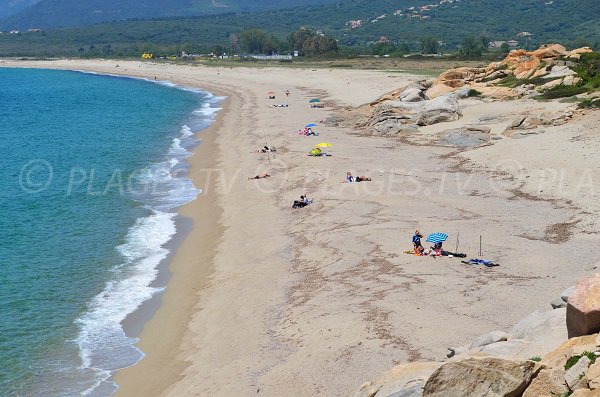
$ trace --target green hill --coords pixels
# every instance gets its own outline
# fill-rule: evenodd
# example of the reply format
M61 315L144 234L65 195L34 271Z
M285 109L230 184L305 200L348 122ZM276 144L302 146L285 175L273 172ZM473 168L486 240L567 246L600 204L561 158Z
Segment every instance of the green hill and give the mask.
M22 10L40 1L41 0L11 0L7 1L0 2L0 19L4 18L17 13Z
M238 12L254 12L272 9L330 3L338 0L195 0L46 0L12 0L28 7L0 21L0 29L11 29L49 28L83 26L103 22L117 21L129 19L141 19L160 18L177 16L182 17Z
M218 44L228 48L230 35L251 28L260 28L283 40L300 26L310 27L338 40L341 46L367 46L384 36L391 41L408 43L414 50L418 50L422 39L430 37L443 42L442 51L453 52L467 36L485 36L487 40L517 40L521 47L527 45L532 48L544 43L557 42L570 46L590 44L597 48L600 44L600 8L595 0L460 0L435 2L419 0L346 0L335 4L317 5L248 13L230 13L203 17L137 20L100 24L83 28L59 29L20 35L0 35L0 55L77 55L91 48L111 48L113 54L133 54L142 49L162 50L175 52L179 50L200 51ZM361 26L352 28L349 22L361 20ZM524 31L532 35L522 35Z

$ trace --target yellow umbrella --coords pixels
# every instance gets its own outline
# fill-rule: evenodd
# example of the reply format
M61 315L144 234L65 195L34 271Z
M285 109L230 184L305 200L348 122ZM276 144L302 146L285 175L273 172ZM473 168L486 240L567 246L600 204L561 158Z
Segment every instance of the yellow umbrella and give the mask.
M332 147L332 144L328 143L321 142L323 143L318 143L318 144L314 146L317 147Z

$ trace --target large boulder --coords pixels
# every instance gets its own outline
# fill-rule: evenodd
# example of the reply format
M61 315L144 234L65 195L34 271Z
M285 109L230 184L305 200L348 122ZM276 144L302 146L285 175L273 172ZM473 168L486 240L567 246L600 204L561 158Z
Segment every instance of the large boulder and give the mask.
M489 142L491 129L489 127L473 126L466 126L460 128L447 130L440 133L440 143L453 146L462 147L474 147ZM499 340L494 340L487 343L486 344L497 342Z
M600 274L596 274L595 276L579 281L574 292L569 298L567 310L566 320L569 338L600 332Z
M540 59L552 58L556 58L564 56L568 54L565 47L559 44L550 44L552 45L543 46L536 50L532 52L533 56Z
M569 358L581 354L586 351L595 351L597 346L596 335L589 335L585 336L568 339L550 352L542 356L542 362L547 365L558 368L559 367L563 367Z
M504 332L500 331L495 331L482 335L477 338L472 342L470 347L471 349L488 345L498 342L507 340L508 334Z
M572 397L600 397L600 390L598 390L578 389L573 392L574 393L569 396Z
M528 78L532 76L541 65L540 59L535 57L528 57L520 61L516 66L514 70L514 74L516 78L523 79Z
M569 389L574 390L577 388L582 388L583 384L581 381L585 376L588 371L591 361L587 356L582 356L572 367L567 370L564 376L565 382L569 388ZM585 386L587 386L587 378L585 381Z
M600 389L600 361L597 361L589 367L586 377L588 380L588 384L591 390L592 389Z
M442 364L437 362L416 362L397 365L388 372L380 379L375 382L368 382L362 385L358 393L354 397L421 397L424 384L429 377Z
M486 358L472 358L460 361L447 363L436 370L430 377L424 387L423 397L462 397L466 396L505 397L512 397L521 396L542 367L533 361L517 361L488 357Z
M565 371L561 368L554 369L546 368L541 370L524 393L522 397L530 397L553 396L559 395L568 391L567 387L564 380L564 375Z
M566 58L570 59L579 60L581 56L581 54L590 52L594 52L593 51L590 47L583 47L581 48L575 49L569 52L566 56Z
M426 99L425 94L423 89L419 87L409 87L403 91L400 95L400 101L405 102L418 102L422 101Z
M388 119L375 125L375 130L370 132L377 132L372 135L387 136L395 136L408 135L413 134L418 132L417 126L413 124L404 124L394 119Z
M454 92L457 88L449 86L450 85L440 84L434 84L433 86L429 88L426 92L426 96L431 99L435 98Z
M461 116L461 114L458 102L454 97L446 96L442 96L432 100L423 102L423 106L419 108L416 108L417 112L415 119L415 123L420 126L423 126L435 124L443 122L458 120Z
M566 66L554 66L550 71L549 73L542 77L545 79L552 79L576 75L576 73L568 67Z
M460 68L451 69L444 72L439 75L437 81L438 83L447 85L451 87L456 88L463 86L467 82L473 81L485 75L486 71L484 68L480 68L458 67Z
M453 96L443 96L431 100L416 102L388 101L378 106L375 111L370 120L369 125L375 126L386 121L391 120L406 124L415 124L419 126L429 125L447 121L451 121L459 119L461 115L458 102Z

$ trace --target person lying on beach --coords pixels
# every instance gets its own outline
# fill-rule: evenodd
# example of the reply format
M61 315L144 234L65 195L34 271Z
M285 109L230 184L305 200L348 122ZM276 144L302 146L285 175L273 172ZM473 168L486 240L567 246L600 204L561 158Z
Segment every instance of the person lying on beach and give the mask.
M269 178L270 176L269 174L265 173L264 174L260 174L253 177L248 177L248 180L261 179L265 178Z
M276 150L276 148L272 146L270 147L265 145L263 148L256 150L256 153L262 153L275 152Z
M308 198L306 195L301 195L300 198L300 200L294 200L292 207L294 209L305 207L313 202L313 200L309 199Z
M346 179L342 182L345 183L358 182L367 181L371 181L371 179L370 177L362 176L353 177L351 173L352 172L347 172L347 174Z
M288 104L278 104L280 105L276 104L273 104L272 107L288 107Z

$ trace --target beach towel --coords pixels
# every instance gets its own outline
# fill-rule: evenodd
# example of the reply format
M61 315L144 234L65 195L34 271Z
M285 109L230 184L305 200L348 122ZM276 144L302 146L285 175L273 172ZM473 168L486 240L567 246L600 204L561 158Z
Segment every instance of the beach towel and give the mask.
M492 267L499 266L499 264L493 262L488 260L480 259L468 259L470 260L460 261L463 263L471 265L483 265L487 267Z
M465 258L467 255L463 253L456 253L442 250L442 255L445 256L450 256L462 258Z

